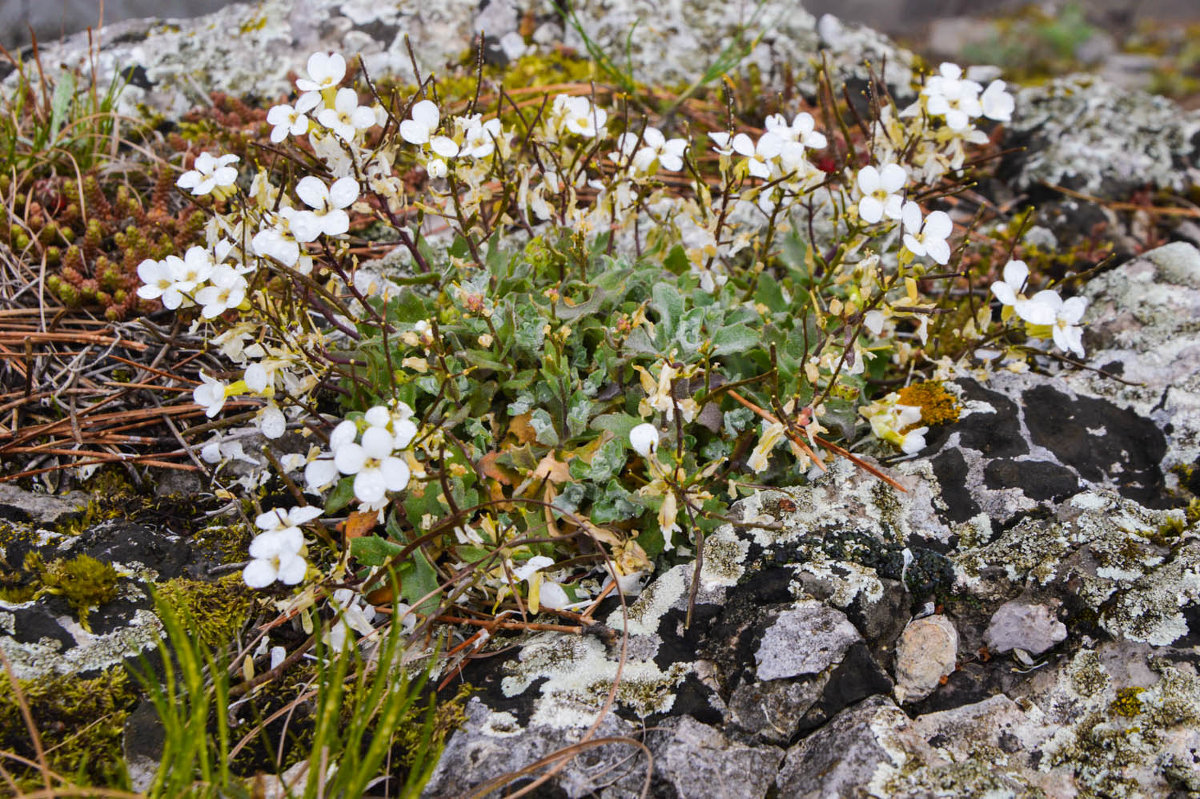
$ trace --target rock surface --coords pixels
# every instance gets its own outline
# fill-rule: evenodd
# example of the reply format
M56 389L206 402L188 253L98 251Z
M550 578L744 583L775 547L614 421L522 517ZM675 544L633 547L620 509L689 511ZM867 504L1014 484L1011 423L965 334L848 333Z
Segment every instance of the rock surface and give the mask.
M1054 611L1049 606L1013 601L1003 604L993 615L983 638L992 653L1001 654L1018 648L1032 655L1039 655L1067 638L1067 627L1056 618Z
M958 650L958 633L953 624L943 615L937 614L913 620L904 630L897 645L895 669L896 679L895 695L898 702L903 703L919 701L934 692L944 678L952 674L956 666Z

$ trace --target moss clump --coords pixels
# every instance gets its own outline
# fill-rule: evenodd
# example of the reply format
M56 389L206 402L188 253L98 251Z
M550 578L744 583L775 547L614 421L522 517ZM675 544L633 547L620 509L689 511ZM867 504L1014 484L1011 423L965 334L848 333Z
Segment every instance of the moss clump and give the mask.
M116 599L119 574L112 565L85 554L81 554L68 560L58 559L46 564L39 553L31 552L25 557L24 568L35 576L35 582L39 586L33 597L49 593L63 596L76 613L80 624L86 630L91 631L88 619L90 610Z
M126 780L121 750L124 722L135 705L137 694L124 668L114 668L92 679L81 679L75 674L17 682L41 737L49 767L57 773L90 785L120 785ZM36 754L11 681L0 679L0 749L34 761ZM4 766L22 788L33 789L42 786L35 770L7 760Z
M928 425L938 425L951 423L958 420L961 409L956 397L945 388L942 383L934 381L913 383L899 390L899 404L921 408L921 423Z
M186 630L197 637L205 646L218 649L225 647L243 625L253 605L253 598L247 589L239 572L227 575L216 582L206 582L184 578L173 579L158 587L159 598L172 610Z

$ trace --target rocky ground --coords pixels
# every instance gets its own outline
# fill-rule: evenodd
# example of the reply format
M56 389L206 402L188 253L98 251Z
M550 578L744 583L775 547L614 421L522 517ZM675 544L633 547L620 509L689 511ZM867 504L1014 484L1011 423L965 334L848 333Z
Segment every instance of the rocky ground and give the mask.
M471 663L461 677L478 688L425 793L430 797L459 797L523 768L555 771L538 796L665 797L1200 796L1200 505L1200 411L1200 231L1191 212L1167 218L1120 205L1152 185L1187 196L1200 172L1200 115L1092 76L1060 79L1021 92L995 199L1037 203L1041 236L1072 247L1102 227L1120 256L1080 289L1089 300L1086 368L955 381L962 416L932 433L920 456L889 467L903 493L839 460L809 486L759 493L737 504L735 519L708 539L691 609L695 563L664 570L627 608L611 600L588 635L541 633L495 640L494 656ZM362 51L372 72L411 70L402 35L409 35L430 65L460 51L474 28L497 36L520 25L518 2L418 4L270 1L233 8L179 29L139 21L114 27L100 61L136 76L126 100L172 114L192 104L195 85L271 97L282 90L285 75L315 49ZM11 564L33 549L114 562L129 578L83 631L60 595L0 608L0 644L19 677L90 673L148 647L159 633L144 586L167 578L208 577L209 555L187 534L145 517L92 524L79 536L61 532L62 520L85 517L88 496L52 498L3 489L4 557ZM634 68L649 81L686 79L736 16L724 3L699 3L685 13L631 0L578 4L586 28L603 46L623 42L628 20L656 14L631 40ZM822 49L851 78L865 57L887 56L889 83L906 85L913 58L873 31L817 22L781 0L765 4L780 20L754 57L769 77L774 64ZM67 64L81 55L76 42L44 56ZM573 40L548 17L539 35Z

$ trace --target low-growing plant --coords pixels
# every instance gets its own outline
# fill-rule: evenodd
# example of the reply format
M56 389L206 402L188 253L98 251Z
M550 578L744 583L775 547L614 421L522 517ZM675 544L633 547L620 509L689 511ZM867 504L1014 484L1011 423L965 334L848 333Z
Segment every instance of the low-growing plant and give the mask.
M194 399L215 419L230 396L260 401L253 428L288 447L271 460L301 505L261 512L244 577L251 587L307 584L337 574L366 595L376 595L384 568L397 569L408 613L430 621L441 603L470 601L482 608L538 612L587 605L616 585L631 591L669 551L698 552L732 500L765 484L796 483L840 456L890 478L846 450L865 420L877 439L915 454L936 417L879 388L906 374L941 380L980 368L975 349L982 342L1004 345L980 356L1023 362L1036 338L1081 357L1082 300L1030 289L1032 276L1021 261L1010 261L992 287L1000 313L973 286L1001 271L992 259L963 260L970 239L945 211L928 207L961 190L990 142L980 120L1006 121L1014 106L1002 80L983 88L949 63L915 87L916 101L901 109L877 86L869 96L870 118L840 103L826 79L823 133L812 114L770 115L756 135L733 126L707 133L711 148L681 123L665 133L624 105L604 108L602 87L524 101L483 83L457 112L434 102L436 81L424 81L417 95L364 96L343 83L348 65L339 54L315 53L294 99L269 110L275 154L292 152L289 167L239 172L239 156L202 153L178 186L212 200L207 245L139 265L140 295L199 320L227 368L203 377ZM399 243L385 265L369 261L356 232ZM352 510L339 541L313 523ZM218 464L236 431L209 440L204 457ZM295 596L301 606L321 595L307 590Z

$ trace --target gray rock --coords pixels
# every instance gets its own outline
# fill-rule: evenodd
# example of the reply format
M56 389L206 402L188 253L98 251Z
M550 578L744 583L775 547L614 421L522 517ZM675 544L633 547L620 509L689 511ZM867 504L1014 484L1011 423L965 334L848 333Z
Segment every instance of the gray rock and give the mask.
M993 614L985 635L985 641L990 651L997 654L1019 649L1038 656L1067 638L1067 627L1056 618L1054 610L1046 605L1028 603L1020 601L1012 601L1004 604Z
M581 741L584 730L565 730L535 725L525 728L509 713L492 711L475 698L466 705L466 721L451 737L436 768L422 795L429 798L465 796L492 780L499 780L502 786L511 781L502 779L552 753ZM635 732L629 723L610 713L604 717L594 738L630 738L628 743L611 743L595 747L583 747L574 758L570 756L555 782L568 797L593 796L604 786L626 777L640 784L645 775L647 763L640 755L636 740L629 737Z
M79 513L86 509L88 502L88 496L81 492L75 492L62 496L58 496L27 491L9 483L0 483L0 516L10 521L31 523L35 525L52 526L72 515Z
M1042 183L1064 185L1087 194L1110 198L1122 197L1146 184L1179 190L1196 180L1197 156L1194 137L1200 129L1200 112L1184 112L1170 100L1142 92L1129 91L1092 75L1076 75L1052 80L1045 85L1021 90L1017 98L1017 111L1009 128L1017 135L1016 144L1026 144L1029 150L1012 160L1017 169L1012 182L1017 189L1030 189Z
M122 110L134 111L140 104L177 117L212 90L271 98L293 90L287 73L302 70L309 55L316 50L335 50L349 57L358 54L372 76L389 73L411 81L414 76L405 40L411 40L422 74L438 73L467 53L477 30L496 38L516 30L524 11L531 10L542 23L531 39L548 48L560 43L584 52L584 40L574 29L566 30L550 0L519 4L508 0L447 0L437 5L411 0L383 3L367 0L266 0L251 4L235 4L198 20L130 20L108 26L96 60L104 86L115 72L141 66L145 78L127 88L121 99ZM753 7L710 0L666 5L650 0L588 0L570 5L587 36L605 52L628 56L636 80L651 84L690 84L706 71L720 52L736 45L744 25L747 40L762 36L742 65L756 67L767 80L778 80L777 65L787 61L800 71L795 75L803 92L815 91L813 56L821 44L814 17L788 0L771 0ZM907 93L912 74L913 56L873 30L848 24L825 56L842 78L866 78L869 61L877 70L886 63L886 78L894 91ZM81 34L43 48L42 63L52 66L82 67L89 63L87 37Z
M1200 459L1200 330L1195 321L1200 318L1200 250L1186 242L1175 242L1153 250L1086 283L1081 294L1090 300L1085 320L1088 324L1086 339L1091 364L1120 377L1120 381L1083 369L1063 376L1063 383L1073 391L1097 396L1129 409L1135 416L1152 421L1166 438L1161 463L1166 489L1176 489L1179 481L1173 467L1190 467Z
M940 685L940 679L954 672L957 661L958 635L956 628L944 615L937 614L912 620L901 635L897 646L895 669L896 683L894 691L899 703L916 702L928 696Z
M807 711L817 702L829 680L829 675L821 675L813 679L791 680L772 680L764 682L743 683L735 689L728 702L731 720L744 731L770 743L787 744L793 739Z
M871 697L837 715L827 724L789 750L775 782L780 799L828 799L832 797L867 796L867 787L880 767L893 765L893 756L880 739L880 730L896 731L908 727L908 717L887 698Z
M819 673L839 662L849 647L862 638L844 614L818 601L798 601L793 608L783 612L765 632L755 656L758 679L762 681L788 678Z
M654 759L655 776L671 785L679 797L720 797L724 799L754 799L767 796L772 786L776 770L785 752L774 746L754 747L732 741L716 729L685 716L664 722L660 727L666 732L650 735L650 746Z

